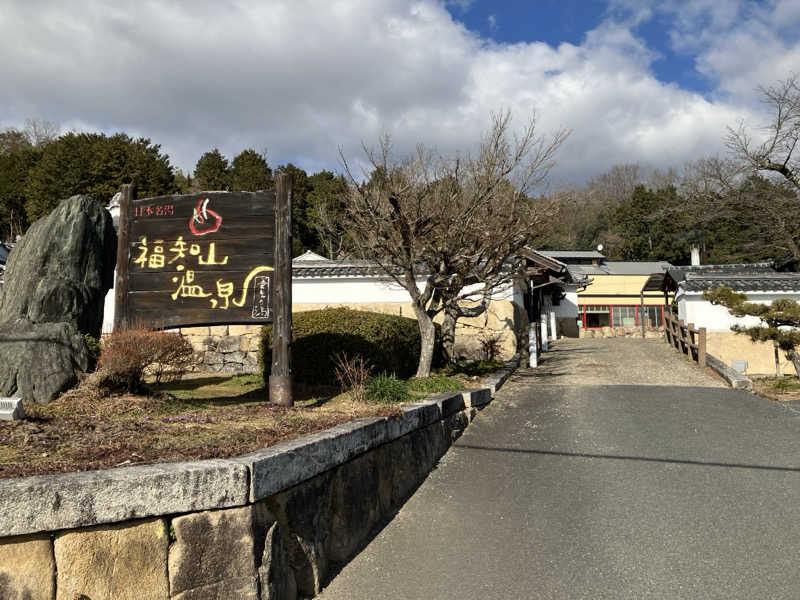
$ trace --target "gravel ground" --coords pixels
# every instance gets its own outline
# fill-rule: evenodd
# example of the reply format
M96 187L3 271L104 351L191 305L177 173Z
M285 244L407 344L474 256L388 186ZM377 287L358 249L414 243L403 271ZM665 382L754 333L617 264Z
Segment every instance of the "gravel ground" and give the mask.
M600 339L577 339L567 338L553 343L549 352L545 353L537 369L518 369L510 381L527 384L586 385L652 385L710 387L727 387L725 382L708 369L704 370L659 339L612 338Z

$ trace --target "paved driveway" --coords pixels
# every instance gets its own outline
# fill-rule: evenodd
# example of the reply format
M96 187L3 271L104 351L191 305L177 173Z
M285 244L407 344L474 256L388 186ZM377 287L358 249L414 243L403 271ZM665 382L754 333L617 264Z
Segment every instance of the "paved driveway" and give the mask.
M800 599L800 571L796 566L800 536L800 415L789 408L723 387L675 354L662 355L666 345L653 340L588 340L560 345L538 373L522 370L499 392L495 401L479 416L388 526L340 573L321 597L327 599L598 599L687 598ZM692 385L652 385L650 368L680 375L688 365L692 371ZM605 365L588 378L564 370L564 365L582 363L588 374L592 364ZM619 385L591 385L592 380L618 379Z

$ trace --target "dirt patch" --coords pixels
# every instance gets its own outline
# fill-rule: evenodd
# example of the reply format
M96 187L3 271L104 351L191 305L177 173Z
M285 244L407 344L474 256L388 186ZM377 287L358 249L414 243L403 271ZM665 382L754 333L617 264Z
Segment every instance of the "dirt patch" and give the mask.
M753 393L767 399L780 402L800 402L800 380L792 376L785 376L783 377L771 377L751 378L753 385Z

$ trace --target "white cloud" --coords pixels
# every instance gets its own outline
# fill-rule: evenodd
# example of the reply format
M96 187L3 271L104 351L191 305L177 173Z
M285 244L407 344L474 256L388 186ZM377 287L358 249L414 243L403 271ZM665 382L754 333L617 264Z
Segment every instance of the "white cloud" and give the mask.
M748 68L741 83L734 78L735 65L725 63L728 50L719 36L708 41L698 63L724 81L725 97L709 99L656 80L649 67L658 54L631 32L636 23L610 19L588 34L582 45L561 44L557 48L538 42L504 45L480 39L451 17L443 4L432 0L339 0L325 3L295 0L164 3L152 1L123 6L110 0L78 3L39 1L7 5L0 14L0 78L0 126L20 125L27 116L44 118L80 129L122 130L157 141L179 166L191 169L201 153L216 145L229 157L244 148L267 149L272 163L292 161L308 170L337 167L339 146L348 157L359 158L361 142L374 143L382 132L390 133L400 154L420 141L446 152L468 149L487 125L490 110L511 109L519 126L536 109L542 133L568 126L574 132L559 159L558 180L579 182L618 163L636 161L665 167L721 150L726 126L754 113L736 98L745 86L755 87L764 70ZM754 28L749 39L785 47L786 41ZM731 26L724 15L715 17L722 28ZM638 20L649 18L650 10L638 12Z

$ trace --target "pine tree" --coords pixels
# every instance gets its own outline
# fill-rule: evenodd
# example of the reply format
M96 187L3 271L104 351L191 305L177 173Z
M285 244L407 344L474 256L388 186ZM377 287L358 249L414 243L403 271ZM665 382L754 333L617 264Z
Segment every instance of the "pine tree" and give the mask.
M220 152L216 147L205 153L201 156L196 165L194 173L196 183L201 190L226 190L230 188L230 169L228 161Z
M236 156L233 160L230 172L231 178L231 186L233 191L255 191L269 189L272 185L272 172L264 157L252 149L246 149Z
M68 133L47 144L42 151L41 159L30 171L25 188L25 206L28 218L31 222L47 214L63 199L76 194L89 194L95 201L106 204L124 183L135 183L138 197L148 197L173 193L176 189L173 170L167 155L161 154L159 144L153 144L146 138L133 139L122 132L109 137L103 134L91 133Z

